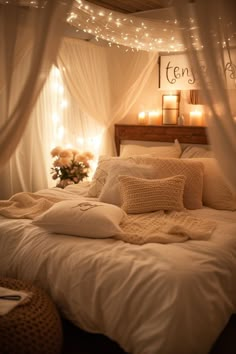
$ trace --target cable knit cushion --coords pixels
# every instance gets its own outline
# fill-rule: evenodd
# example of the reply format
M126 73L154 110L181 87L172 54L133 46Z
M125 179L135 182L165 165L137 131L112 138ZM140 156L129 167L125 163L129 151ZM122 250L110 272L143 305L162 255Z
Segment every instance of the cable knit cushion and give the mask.
M99 201L116 205L121 206L122 202L120 192L120 187L118 177L120 175L127 175L142 178L150 179L154 179L156 174L155 173L156 169L146 165L140 165L126 161L120 161L120 163L109 168L108 175L104 186L99 197Z
M190 209L197 209L202 208L203 177L203 164L199 161L191 159L159 159L150 157L143 159L141 155L139 158L136 158L136 162L141 164L145 163L157 168L156 173L156 178L165 178L177 175L183 175L186 177L186 181L184 191L184 204L185 208Z
M183 200L183 194L186 177L181 175L163 179L150 179L152 180L128 176L119 176L118 179L120 183L121 196L123 201L122 208L128 213L132 214L145 213L160 210L176 210L178 211L184 209Z
M142 156L143 160L150 157L154 154L156 158L160 157L161 158L175 158L180 156L182 149L177 139L174 144L166 146L148 147L133 145L127 145L126 149L131 149L133 153L129 152L125 153L120 157L100 156L97 167L89 188L88 192L88 196L93 197L98 197L100 194L106 181L110 167L119 164L120 162L127 161L135 163L137 158L140 156ZM143 153L144 155L138 155Z
M176 158L180 157L182 150L180 145L177 139L176 139L173 145L159 146L146 146L131 144L123 145L121 152L121 157L127 157L139 155L146 154L160 158Z
M214 209L223 210L232 210L230 211L236 210L236 194L229 185L224 178L221 170L216 159L214 158L196 158L195 161L200 161L204 165L203 186L203 204Z

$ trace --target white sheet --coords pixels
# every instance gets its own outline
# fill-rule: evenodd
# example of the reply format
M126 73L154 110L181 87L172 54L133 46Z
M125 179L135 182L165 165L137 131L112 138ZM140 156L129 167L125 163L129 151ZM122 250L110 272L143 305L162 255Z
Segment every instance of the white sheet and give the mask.
M48 234L42 229L32 225L30 220L16 220L0 218L0 275L14 277L33 281L48 291L64 315L84 330L102 333L119 343L124 350L133 354L206 354L228 321L230 316L236 309L236 212L217 211L205 208L197 211L190 211L192 215L217 221L216 229L209 241L189 241L179 244L175 243L166 245L149 243L142 246L134 245L111 239L89 239L64 235ZM45 195L58 195L68 197L81 195L78 188L73 191L55 189L44 190Z

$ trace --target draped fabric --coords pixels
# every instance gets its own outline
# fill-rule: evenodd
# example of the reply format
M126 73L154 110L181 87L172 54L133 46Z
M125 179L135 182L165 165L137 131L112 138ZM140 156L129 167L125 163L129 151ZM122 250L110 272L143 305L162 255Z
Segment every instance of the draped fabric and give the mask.
M230 90L234 90L234 98L236 91L236 68L235 64L236 58L236 23L235 18L236 8L236 4L234 0L209 0L205 1L199 0L195 0L194 4L190 6L187 0L175 0L174 3L178 20L184 26L186 26L186 19L192 19L192 33L184 36L188 57L193 68L197 75L208 110L207 122L209 139L216 157L223 172L228 181L236 191L236 170L235 166L236 158L236 123L234 119L229 97ZM196 41L201 44L202 48L199 52L195 48Z
M29 118L38 96L48 75L50 68L56 56L63 30L63 24L72 1L67 2L54 0L46 2L39 0L36 7L22 7L16 2L4 2L0 7L0 147L1 151L0 158L1 167L0 174L1 185L11 184L11 179L15 179L15 175L18 174L19 183L24 190L28 184L24 178L21 178L24 173L24 169L30 170L24 159L19 160L16 155L10 160L20 141L26 128ZM27 152L31 154L29 147L31 142L23 142L24 145L28 145ZM1 193L5 194L7 189L1 188Z
M103 146L99 152L114 153L114 145L108 144L113 142L112 127L114 123L124 118L139 96L148 80L153 69L157 62L157 54L142 51L134 53L122 51L117 48L100 47L96 45L73 39L64 39L61 46L58 56L58 66L63 75L64 81L72 97L76 99L81 110L95 119L103 128Z
M2 167L0 171L1 199L21 190L34 191L48 186L49 155L52 144L79 144L83 150L93 146L97 153L114 153L113 125L124 118L138 99L150 77L156 64L158 55L157 48L163 48L167 52L184 50L197 74L197 78L201 86L201 94L204 98L208 109L207 123L210 142L227 181L236 189L236 171L235 167L236 145L236 126L229 96L229 81L232 89L236 90L235 50L236 26L234 17L236 8L235 0L196 0L191 4L186 0L173 0L176 17L173 21L173 7L170 11L170 18L163 19L153 16L152 21L147 22L140 18L136 20L113 13L113 19L108 24L105 13L99 17L99 32L103 39L102 30L106 32L110 47L93 45L79 40L65 38L60 42L64 29L64 23L72 1L44 1L38 0L38 7L18 7L15 2L5 2L0 8L0 162ZM86 32L90 31L89 25L96 16L92 6L81 0L84 5L73 4L76 14L66 20L76 26L86 25ZM56 60L64 87L64 98L60 97L60 91L52 93L49 73L53 60ZM125 51L112 43L115 26L114 42L132 47L132 50ZM69 107L58 115L58 107L63 105L63 98ZM131 51L138 46L148 51ZM96 143L102 137L103 147ZM47 78L48 80L43 91L39 94ZM203 61L208 72L202 70ZM118 41L119 32L122 39ZM80 16L80 10L85 14Z

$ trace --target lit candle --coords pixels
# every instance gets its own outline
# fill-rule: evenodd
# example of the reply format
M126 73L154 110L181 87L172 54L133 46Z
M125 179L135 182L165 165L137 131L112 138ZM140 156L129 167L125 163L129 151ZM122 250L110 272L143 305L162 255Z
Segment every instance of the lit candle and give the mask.
M149 124L152 125L157 125L161 124L161 112L159 111L150 111L148 112L149 120Z
M163 107L165 109L176 109L178 100L178 96L176 95L166 95L164 96Z
M139 112L138 115L138 120L139 124L147 124L147 122L148 114L145 112Z
M201 126L202 124L202 112L200 111L195 110L195 111L190 112L190 125L195 126Z

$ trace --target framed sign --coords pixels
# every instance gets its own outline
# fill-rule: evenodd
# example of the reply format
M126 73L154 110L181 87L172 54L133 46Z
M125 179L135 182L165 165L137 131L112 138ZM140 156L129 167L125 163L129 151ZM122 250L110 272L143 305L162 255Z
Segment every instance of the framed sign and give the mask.
M160 88L164 90L183 90L187 89L191 90L199 88L199 86L195 75L189 63L186 55L180 55L160 56L160 70L159 74L160 76Z
M159 88L163 90L195 90L200 88L199 80L197 74L193 69L189 62L187 55L183 54L176 55L166 55L160 56L159 65ZM228 54L225 50L224 59L224 66L218 65L222 72L222 76L228 89L236 89L236 50L230 50L231 58L230 62ZM208 72L206 64L203 59L200 62L201 69L207 79L207 74ZM211 86L210 80L207 80L209 87Z

